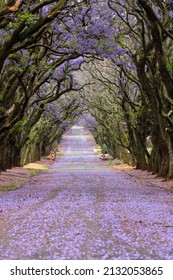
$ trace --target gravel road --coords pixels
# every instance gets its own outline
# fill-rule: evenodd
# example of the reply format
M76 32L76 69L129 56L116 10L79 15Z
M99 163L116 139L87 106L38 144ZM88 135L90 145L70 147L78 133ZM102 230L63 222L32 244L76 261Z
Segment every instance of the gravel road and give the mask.
M133 177L122 171L113 170L106 162L99 159L93 152L94 143L81 127L74 126L64 137L62 143L62 150L64 154L49 169L35 176L21 189L5 193L0 196L0 259L75 259L147 259L173 259L173 192L155 187Z

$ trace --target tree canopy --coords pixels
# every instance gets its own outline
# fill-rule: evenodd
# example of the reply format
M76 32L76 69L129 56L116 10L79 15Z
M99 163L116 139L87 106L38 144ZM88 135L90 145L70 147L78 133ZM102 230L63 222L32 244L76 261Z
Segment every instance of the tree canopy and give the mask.
M173 43L173 0L162 1L140 0L61 0L57 1L49 0L26 1L16 0L13 1L0 1L0 170L23 164L40 158L45 152L47 147L60 140L64 132L75 123L82 120L92 133L97 143L101 145L106 144L109 149L109 153L114 157L121 158L126 162L133 164L138 168L151 170L161 176L173 178Z

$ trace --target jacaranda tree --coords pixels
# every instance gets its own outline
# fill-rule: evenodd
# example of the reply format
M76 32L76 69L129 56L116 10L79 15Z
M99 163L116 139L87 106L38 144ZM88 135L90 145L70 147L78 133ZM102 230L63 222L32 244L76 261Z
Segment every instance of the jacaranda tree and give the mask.
M56 107L55 103L67 94L71 95L71 91L75 92L77 99L83 97L86 107L98 125L100 143L107 141L110 151L115 157L118 145L129 151L133 160L138 168L148 169L162 176L173 177L173 141L172 137L173 125L172 101L173 95L173 51L172 47L173 33L172 27L173 7L172 0L163 1L139 0L94 0L24 1L4 1L0 6L0 69L1 73L0 86L0 165L1 170L21 163L21 157L27 159L25 155L26 147L33 135L37 135L37 142L43 142L39 136L42 129L42 122L45 118L45 113L51 105ZM93 59L96 70L91 69L89 82L83 79L81 73L79 85L74 87L74 79L78 70L84 62L89 63ZM58 129L62 131L58 122L55 129L50 132L51 137L46 142L53 142L53 135L58 135ZM152 150L149 154L147 147L147 140L149 136L152 142ZM94 79L95 85L88 86L84 94L83 88L85 83L91 83ZM106 61L106 72L98 62L99 60ZM83 113L83 105L79 105L76 114ZM54 114L51 110L47 123L53 119ZM72 101L71 108L74 114Z

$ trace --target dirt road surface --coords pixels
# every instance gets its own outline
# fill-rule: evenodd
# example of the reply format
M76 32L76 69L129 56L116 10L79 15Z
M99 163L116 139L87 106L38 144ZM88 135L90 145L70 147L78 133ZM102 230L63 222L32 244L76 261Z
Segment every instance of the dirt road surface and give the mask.
M153 186L135 178L124 172L110 168L106 161L102 161L93 152L94 143L82 127L75 126L64 137L62 143L62 151L64 155L57 159L55 163L47 170L34 177L23 188L4 193L0 197L0 259L67 259L71 260L90 259L173 259L173 192Z

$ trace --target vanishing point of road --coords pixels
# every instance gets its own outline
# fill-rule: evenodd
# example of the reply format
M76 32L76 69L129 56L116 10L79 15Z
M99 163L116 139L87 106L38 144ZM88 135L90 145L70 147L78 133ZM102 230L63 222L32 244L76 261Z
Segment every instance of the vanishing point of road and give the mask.
M86 260L93 259L97 260L108 259L112 260L119 259L173 259L173 192L150 185L129 175L123 171L113 170L106 161L100 160L93 150L94 142L82 127L75 126L63 138L62 145L63 156L59 157L49 170L42 172L35 176L23 188L1 194L0 199L0 259L47 259Z

